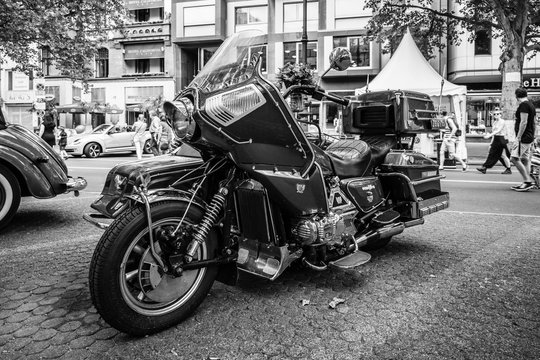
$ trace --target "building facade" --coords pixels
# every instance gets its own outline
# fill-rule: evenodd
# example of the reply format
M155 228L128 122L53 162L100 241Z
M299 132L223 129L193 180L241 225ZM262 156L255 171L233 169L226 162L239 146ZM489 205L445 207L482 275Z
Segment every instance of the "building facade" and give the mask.
M279 69L287 63L294 63L303 58L301 41L303 21L303 0L124 0L132 18L124 33L111 34L110 41L100 49L94 63L95 77L89 81L89 92L83 91L82 85L60 76L50 61L45 48L42 55L42 66L45 77L45 92L54 98L57 106L81 101L90 104L112 107L123 110L120 115L97 110L87 114L69 113L60 115L60 123L70 128L82 123L92 128L102 123L119 121L131 124L148 103L157 99L170 99L190 82L206 63L226 37L236 32L249 29L257 29L268 35L268 41L263 51L263 73L274 82ZM353 95L355 89L363 87L380 72L390 58L390 54L382 54L380 44L368 41L364 28L371 16L370 10L364 10L365 0L319 0L307 2L307 62L318 77L329 67L329 54L334 47L345 46L351 51L354 63L346 72L330 71L321 82L321 86L330 92L342 95ZM453 83L468 86L467 132L479 135L492 124L489 113L500 101L501 76L499 72L500 40L491 38L491 33L479 33L476 42L468 44L465 33L461 45L448 47L445 51L429 61L433 68ZM36 119L30 111L34 103L35 83L28 77L5 66L1 73L0 91L9 121L32 127L37 127ZM320 121L323 130L333 130L340 108L331 102L312 102L310 109L312 119ZM540 60L534 58L526 62L524 72L524 85L530 89L533 101L540 107ZM433 7L438 10L446 7L452 0L434 1Z

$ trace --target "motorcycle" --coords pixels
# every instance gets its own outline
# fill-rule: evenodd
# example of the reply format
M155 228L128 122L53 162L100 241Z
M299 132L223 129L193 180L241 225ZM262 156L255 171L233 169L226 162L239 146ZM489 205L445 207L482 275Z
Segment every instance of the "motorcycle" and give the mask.
M226 40L189 86L172 101L164 103L163 108L175 132L184 143L200 152L200 157L173 164L171 159L163 160L176 177L160 178L164 172L133 164L122 174L119 166L109 173L102 195L93 205L101 214L85 215L85 219L106 230L96 246L89 269L89 286L94 306L105 321L120 331L138 336L154 333L175 325L190 315L205 298L215 280L234 285L240 272L275 281L294 261L316 271L353 268L371 260L368 251L381 248L406 228L424 223L424 216L448 207L449 194L441 190L437 164L421 154L412 152L402 140L422 131L436 131L438 124L432 102L427 96L417 93L392 91L345 99L326 92L319 86L299 86L290 90L333 101L346 107L344 122L348 131L365 135L365 140L347 139L334 141L323 150L308 140L279 90L260 74L260 46L266 42L263 35L249 31L238 33ZM348 50L336 47L330 54L331 70L345 71L352 61ZM113 219L109 226L96 220L100 216Z

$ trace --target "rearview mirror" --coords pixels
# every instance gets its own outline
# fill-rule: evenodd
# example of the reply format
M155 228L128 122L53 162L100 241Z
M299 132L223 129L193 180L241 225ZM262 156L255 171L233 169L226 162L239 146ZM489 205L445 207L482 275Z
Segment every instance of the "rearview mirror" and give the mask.
M338 47L333 49L329 56L331 68L340 71L346 70L351 66L352 62L352 56L350 52L347 48L342 47Z

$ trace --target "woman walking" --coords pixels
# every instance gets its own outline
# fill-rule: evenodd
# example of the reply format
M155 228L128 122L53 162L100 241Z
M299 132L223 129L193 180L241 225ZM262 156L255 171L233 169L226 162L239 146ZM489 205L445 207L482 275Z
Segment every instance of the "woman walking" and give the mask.
M494 108L496 109L491 113L495 120L492 125L492 132L483 137L487 139L492 138L487 159L481 167L476 169L485 175L487 169L491 168L500 160L506 168L503 174L512 174L510 167L511 164L509 159L510 155L510 151L507 147L508 141L506 125L499 108Z
M43 118L43 122L40 126L39 137L41 138L48 144L53 148L56 144L56 124L53 117L52 113L46 113Z
M133 137L133 143L134 143L138 160L142 160L142 153L145 145L145 141L144 134L146 130L147 126L144 117L144 115L140 114L137 119L137 120L133 125L134 136Z

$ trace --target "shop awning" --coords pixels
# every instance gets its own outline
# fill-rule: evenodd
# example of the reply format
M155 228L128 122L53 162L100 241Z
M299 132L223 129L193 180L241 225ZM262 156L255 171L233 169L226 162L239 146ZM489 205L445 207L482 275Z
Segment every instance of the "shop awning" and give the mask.
M75 104L70 104L60 105L55 107L58 113L73 113L77 114L86 113L90 110L86 104L78 103L73 103Z
M131 105L127 105L126 107L126 111L131 112L144 112L145 110L143 104L135 104Z
M128 44L124 45L125 54L123 58L126 60L145 59L158 58L164 58L164 51L163 46L165 45L161 42L159 43L135 44Z
M126 5L126 8L129 10L148 9L153 8L159 8L164 7L164 0L127 0L125 1Z

